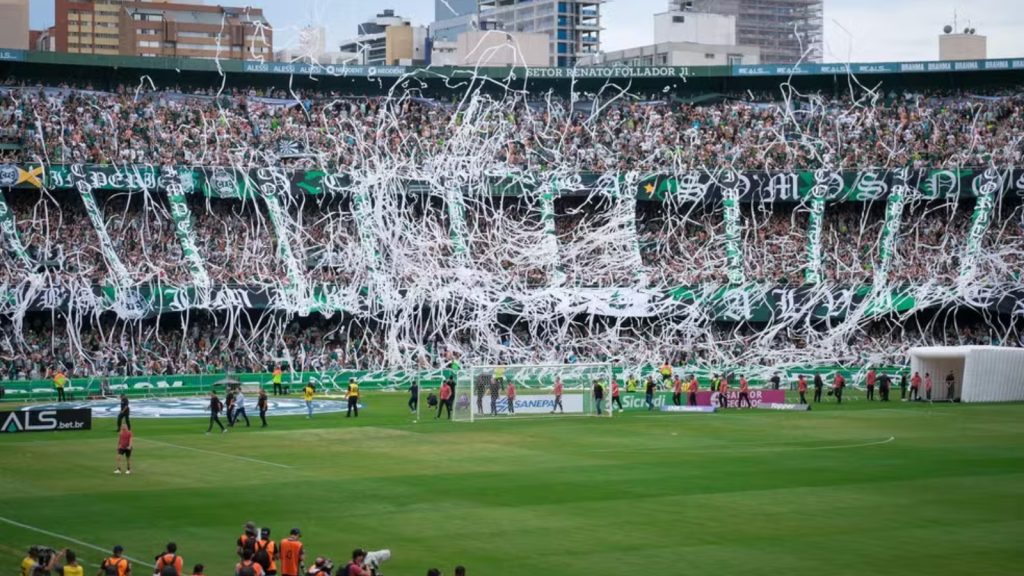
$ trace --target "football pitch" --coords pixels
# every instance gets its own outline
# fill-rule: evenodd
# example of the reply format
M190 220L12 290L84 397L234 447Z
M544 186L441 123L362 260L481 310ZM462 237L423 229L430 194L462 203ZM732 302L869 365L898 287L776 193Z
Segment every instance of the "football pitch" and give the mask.
M822 403L808 413L749 410L712 414L625 413L612 418L562 417L458 423L426 418L415 424L405 408L406 395L374 393L357 421L338 414L271 418L269 428L232 429L229 433L205 435L205 419L134 419L135 451L132 476L113 475L116 438L113 419L97 419L87 432L6 434L0 437L0 566L11 575L31 544L74 548L91 575L110 546L121 544L130 558L147 561L133 567L137 576L151 574L151 561L167 541L175 541L188 569L202 562L211 576L232 574L235 542L247 520L271 527L277 540L299 526L308 556L325 555L343 567L353 548L392 549L393 559L383 566L383 574L419 576L436 566L447 576L461 563L470 575L722 574L851 575L878 574L1019 574L1024 563L1024 405L870 404L855 392L842 406Z

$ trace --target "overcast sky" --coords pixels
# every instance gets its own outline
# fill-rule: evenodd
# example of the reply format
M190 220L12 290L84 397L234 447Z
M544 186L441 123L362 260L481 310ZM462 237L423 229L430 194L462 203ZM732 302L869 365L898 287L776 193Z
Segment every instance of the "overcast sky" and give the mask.
M825 0L825 60L831 62L863 62L937 59L937 36L945 24L952 24L954 8L957 12L960 30L969 24L988 37L989 58L1024 57L1024 0ZM309 24L325 25L328 31L329 50L355 34L357 24L370 18L381 9L394 8L398 14L411 18L414 24L428 25L434 18L434 0L206 0L206 4L251 5L263 7L268 19L275 28L275 48L283 48L292 42L298 29ZM648 44L654 40L652 14L666 10L667 0L609 0L602 8L603 34L603 49L608 51ZM32 26L37 29L52 25L54 0L30 0Z

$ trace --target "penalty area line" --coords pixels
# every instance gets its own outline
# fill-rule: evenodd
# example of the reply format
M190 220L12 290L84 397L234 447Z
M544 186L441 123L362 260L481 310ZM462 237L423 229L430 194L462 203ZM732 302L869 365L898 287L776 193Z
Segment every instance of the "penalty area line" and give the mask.
M179 449L219 456L255 463L289 469L294 467L291 466L252 458L221 452L185 446L146 438L138 439L138 440Z
M68 536L26 524L18 522L8 518L0 516L0 521L16 527L32 531L48 536L69 542L98 551L105 553L110 553L112 548L105 548ZM123 554L123 557L133 562L140 564L148 564L148 563Z

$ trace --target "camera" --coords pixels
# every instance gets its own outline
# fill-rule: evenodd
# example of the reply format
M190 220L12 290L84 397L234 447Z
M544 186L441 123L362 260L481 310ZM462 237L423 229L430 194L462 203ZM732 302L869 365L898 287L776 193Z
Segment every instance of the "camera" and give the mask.
M382 563L391 559L391 553L389 549L384 549L380 550L367 552L364 561L364 566L370 569L375 576L384 576L379 570L379 568Z
M45 546L34 546L30 549L30 553L34 552L35 559L38 565L44 567L49 564L56 553L55 549Z
M333 560L326 558L318 558L314 566L310 567L307 572L307 576L325 575L330 576L334 568Z

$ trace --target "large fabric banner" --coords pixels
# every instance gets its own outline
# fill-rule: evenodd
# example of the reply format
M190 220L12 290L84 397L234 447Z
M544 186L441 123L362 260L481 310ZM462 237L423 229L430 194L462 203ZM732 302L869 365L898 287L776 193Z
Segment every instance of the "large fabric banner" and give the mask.
M787 172L699 170L675 174L622 174L620 179L639 201L662 201L671 196L678 202L713 202L722 200L727 194L742 203L802 202L818 196L828 201L861 202L883 200L898 186L906 187L907 201L928 200L977 196L987 178L985 168L941 169L895 168L852 171L824 170ZM55 165L45 167L35 165L0 165L0 188L30 188L71 189L76 180L85 180L93 190L163 190L176 183L184 194L200 193L216 198L243 198L252 196L265 168L244 171L230 167L127 165ZM287 183L286 188L290 194L348 194L354 182L352 175L314 170L292 170L273 168ZM550 177L542 173L512 173L502 176L493 176L487 185L494 196L529 194L539 186L551 185ZM583 172L573 176L570 183L558 183L556 196L585 196L595 192L609 193L597 173ZM998 170L999 190L1024 199L1024 168ZM406 183L410 193L432 189L430 181L412 178Z

